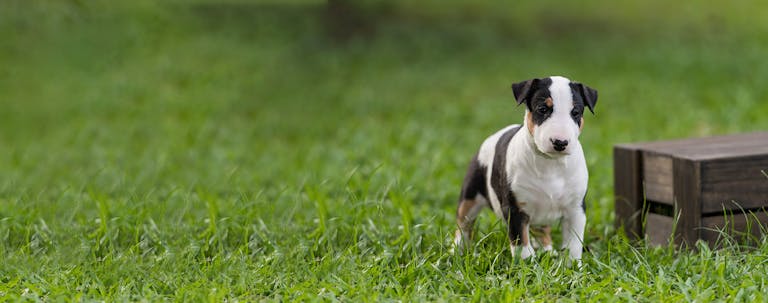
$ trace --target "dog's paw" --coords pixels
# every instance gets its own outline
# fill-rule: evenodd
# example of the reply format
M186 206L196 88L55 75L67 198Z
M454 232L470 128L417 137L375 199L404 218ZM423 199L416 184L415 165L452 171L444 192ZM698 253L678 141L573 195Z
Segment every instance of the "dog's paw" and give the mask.
M454 244L448 249L448 252L452 255L459 255L459 256L463 255L464 251L463 246Z
M535 255L534 249L531 245L519 246L511 245L510 247L512 256L514 257L518 255L519 255L521 259L527 259Z
M568 258L565 258L565 264L570 267L572 267L574 266L579 270L583 269L584 267L582 260L579 258L580 259L575 259L570 257L566 257Z
M455 254L462 255L466 246L467 246L469 242L466 238L460 231L456 231L453 238L451 242L451 247L448 251L452 254Z
M572 266L575 265L577 269L582 269L584 265L581 259L573 259L571 264Z

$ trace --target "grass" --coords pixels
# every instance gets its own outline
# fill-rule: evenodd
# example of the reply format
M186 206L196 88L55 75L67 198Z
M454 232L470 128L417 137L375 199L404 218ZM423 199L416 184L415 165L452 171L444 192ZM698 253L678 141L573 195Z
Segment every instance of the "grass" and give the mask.
M70 1L46 2L11 0L0 4L0 206L0 299L26 301L315 301L553 301L766 301L768 242L752 248L729 245L720 250L679 251L630 242L614 229L611 148L614 143L754 131L767 129L768 11L757 1L735 1L725 6L659 1L615 3L596 0L563 5L542 1L512 5L493 2L400 1L362 7L371 17L353 21L360 30L334 29L321 2L293 1L289 3L189 1L150 2ZM562 257L545 255L526 263L511 259L502 226L489 211L478 222L479 240L466 257L447 253L459 187L467 162L484 137L505 125L520 122L523 110L513 104L509 83L550 74L564 74L600 90L595 116L587 118L583 139L590 173L585 265L581 270L568 266Z

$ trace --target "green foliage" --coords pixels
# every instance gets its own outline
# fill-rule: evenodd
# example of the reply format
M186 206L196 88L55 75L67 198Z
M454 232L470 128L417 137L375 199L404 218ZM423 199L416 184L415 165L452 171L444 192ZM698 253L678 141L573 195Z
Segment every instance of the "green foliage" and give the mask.
M368 0L362 7L370 17L330 23L325 4L319 1L257 2L231 1L0 1L0 185L0 296L3 300L210 301L236 300L311 301L520 301L714 301L765 301L768 243L749 250L732 244L721 250L678 251L630 243L613 229L611 146L616 143L768 129L767 87L768 13L760 1L739 1L718 5L670 1L612 2L593 0L566 4L543 1L511 4L499 1L394 1L384 5ZM569 266L562 255L539 255L535 260L522 262L511 259L503 228L489 211L479 220L477 240L465 257L448 254L458 190L468 160L485 136L505 125L520 122L523 110L514 106L509 86L513 81L560 73L596 87L601 93L594 117L587 117L583 140L591 176L588 200L587 252L582 270Z

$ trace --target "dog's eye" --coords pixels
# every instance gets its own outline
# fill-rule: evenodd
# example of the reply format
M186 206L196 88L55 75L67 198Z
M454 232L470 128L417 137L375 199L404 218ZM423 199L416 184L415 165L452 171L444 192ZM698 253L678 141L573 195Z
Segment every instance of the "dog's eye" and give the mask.
M541 114L545 114L549 111L549 107L545 106L541 106L537 107L536 111Z
M580 115L580 111L576 109L573 109L571 112L572 117L578 117Z

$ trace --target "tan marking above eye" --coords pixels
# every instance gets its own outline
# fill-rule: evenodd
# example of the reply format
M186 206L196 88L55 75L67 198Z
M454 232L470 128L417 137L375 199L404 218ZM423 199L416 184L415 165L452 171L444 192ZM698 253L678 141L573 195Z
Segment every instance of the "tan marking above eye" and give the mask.
M552 98L547 98L545 101L546 105L551 108L552 106L553 108L553 102Z

